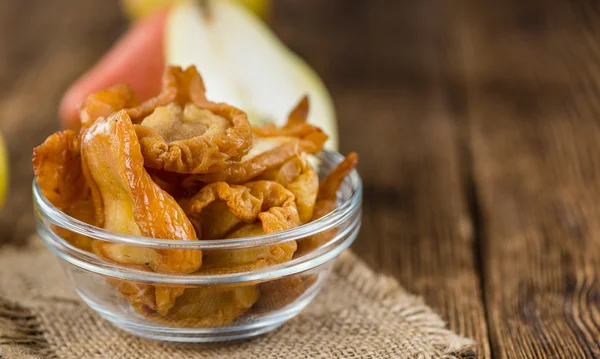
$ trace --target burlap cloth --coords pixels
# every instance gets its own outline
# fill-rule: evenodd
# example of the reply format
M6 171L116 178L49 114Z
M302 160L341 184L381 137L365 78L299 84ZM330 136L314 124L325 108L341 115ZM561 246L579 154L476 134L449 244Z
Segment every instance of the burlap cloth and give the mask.
M218 344L202 347L188 347L145 340L123 333L101 318L79 300L56 258L35 238L29 246L21 249L0 248L0 358L108 358L112 359L137 358L273 358L407 358L414 359L437 358L474 358L474 343L447 330L442 320L419 298L405 292L392 278L375 273L348 251L339 258L333 274L323 290L306 310L274 332L251 340Z

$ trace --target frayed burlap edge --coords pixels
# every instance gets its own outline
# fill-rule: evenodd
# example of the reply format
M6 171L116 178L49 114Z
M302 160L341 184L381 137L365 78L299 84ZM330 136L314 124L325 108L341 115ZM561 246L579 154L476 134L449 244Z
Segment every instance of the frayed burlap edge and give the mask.
M423 298L407 293L400 285L396 279L390 276L376 273L369 266L350 251L345 251L338 260L335 269L341 278L345 278L348 285L353 287L364 295L376 301L380 301L382 305L392 308L401 302L405 309L399 313L408 321L416 325L425 337L422 341L429 342L437 352L437 357L445 359L456 358L477 358L477 345L474 340L462 337L446 328L446 323L429 307L425 303Z
M446 328L444 321L425 304L422 298L407 293L394 278L385 275L374 273L365 263L350 252L346 250L337 261L334 269L338 279L344 281L347 286L351 287L383 308L393 310L414 326L416 333L415 340L427 344L433 350L428 357L433 358L476 358L476 343L472 340L461 337ZM51 345L52 341L44 327L43 321L44 314L36 309L41 309L34 301L24 300L18 303L4 299L0 296L0 359L58 358Z

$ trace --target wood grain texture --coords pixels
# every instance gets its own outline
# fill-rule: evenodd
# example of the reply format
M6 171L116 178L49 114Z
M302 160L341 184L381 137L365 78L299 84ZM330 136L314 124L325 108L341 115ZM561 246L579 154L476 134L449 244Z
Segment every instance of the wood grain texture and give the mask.
M409 291L420 294L449 324L450 328L479 342L481 358L488 357L489 349L477 267L474 252L474 239L467 201L466 182L462 172L461 147L458 135L457 114L464 112L456 106L452 86L447 85L456 65L448 54L453 52L443 1L354 1L350 8L345 0L331 1L281 1L277 3L275 28L287 43L310 62L328 83L337 106L342 152L357 151L361 157L359 169L365 183L363 226L354 250L373 266L394 274Z
M514 358L600 358L600 278L600 185L599 65L600 12L594 1L491 1L462 0L458 3L439 0L408 1L356 0L349 6L346 0L317 1L277 0L273 22L276 32L319 71L331 90L338 109L343 153L354 149L362 155L360 169L365 182L364 227L354 249L372 265L395 275L408 290L420 294L449 322L451 329L479 340L481 357ZM58 126L55 114L58 101L64 89L108 48L126 26L114 1L81 0L19 1L0 0L0 129L8 140L13 178L9 206L0 213L0 242L19 243L32 229L30 190L30 149ZM491 350L488 340L484 303L490 328ZM470 196L478 205L469 207Z
M485 296L494 358L600 358L600 75L600 9L594 1L492 1L466 0L459 30L467 77L468 116L475 182L482 212L483 237L481 243Z

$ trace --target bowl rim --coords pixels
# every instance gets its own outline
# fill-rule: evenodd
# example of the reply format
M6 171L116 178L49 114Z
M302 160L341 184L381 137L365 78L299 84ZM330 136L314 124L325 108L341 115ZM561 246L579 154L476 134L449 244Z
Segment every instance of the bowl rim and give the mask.
M304 255L285 262L244 272L238 272L214 274L199 273L179 274L167 274L137 269L106 261L86 253L82 250L74 247L45 227L37 230L45 231L45 234L39 233L42 241L53 253L66 262L86 271L103 276L122 280L165 285L213 285L217 284L248 285L276 279L308 271L332 261L351 245L356 238L360 230L361 224L358 215L353 222L333 239L323 246Z
M66 214L51 204L42 193L36 178L33 181L33 191L34 207L40 216L57 226L82 235L107 242L157 249L189 249L212 250L229 250L277 244L289 241L301 239L311 235L329 230L342 224L358 210L361 204L362 196L362 181L355 168L344 180L344 185L349 186L352 192L335 210L316 220L302 225L289 230L253 237L231 239L225 240L221 239L213 240L168 240L116 233L85 223ZM339 152L324 150L315 156L321 161L333 166L339 163L345 158Z

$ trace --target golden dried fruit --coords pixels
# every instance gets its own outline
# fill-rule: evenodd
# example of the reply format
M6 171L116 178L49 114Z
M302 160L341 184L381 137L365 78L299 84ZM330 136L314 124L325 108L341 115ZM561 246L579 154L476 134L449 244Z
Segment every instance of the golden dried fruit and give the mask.
M230 323L250 309L259 297L259 291L252 285L250 286L227 287L221 286L207 286L191 288L186 288L184 293L176 299L175 304L169 312L165 315L160 315L135 308L143 314L158 322L171 326L180 327L213 327L222 326Z
M249 187L238 185L230 185L224 182L215 182L204 187L198 193L188 200L184 200L180 202L187 216L193 223L200 238L205 240L212 239L221 239L234 227L242 221L251 222L257 219L262 207L262 199L253 195Z
M108 282L117 288L119 294L125 299L139 312L144 315L166 315L175 304L176 299L184 293L185 288L180 286L155 286L136 282L113 279L109 279Z
M183 71L178 67L170 67L166 70L161 94L136 108L126 110L132 117L139 118L145 117L136 128L146 166L173 172L193 174L214 172L224 168L232 162L239 161L252 147L252 134L250 125L244 112L226 104L209 102L206 98L203 82L194 66ZM144 117L151 112L150 116Z
M313 154L321 151L328 137L321 129L305 122L308 111L308 101L305 97L289 114L287 124L280 128L272 124L268 124L263 127L254 128L253 146L249 153L241 159L240 163L234 163L222 170L212 173L200 174L188 177L184 182L185 187L192 188L199 183L207 183L221 181L237 184L246 182L262 174L269 169L280 166L289 159L302 153Z
M358 163L358 155L352 152L330 173L326 179L321 181L313 215L311 221L316 220L328 214L337 208L337 193L346 177L355 169ZM334 237L338 231L337 229L332 229L316 234L298 241L298 251L295 255L300 256L307 252L311 251L326 243Z
M162 170L158 170L150 168L146 168L147 172L151 177L153 181L174 198L177 200L188 197L188 192L181 184L186 175L166 171Z
M143 167L144 162L131 120L125 111L120 111L106 118L98 118L83 136L81 149L84 173L91 188L96 210L96 219L99 226L114 232L162 239L197 240L193 227L175 200L155 183ZM199 250L164 249L158 250L142 247L96 241L92 246L93 251L100 257L116 263L132 266L163 273L173 273L184 274L196 271L201 265L202 255ZM113 281L123 296L135 307L143 306L164 314L173 306L176 298L183 293L183 288L154 286L154 290L143 284L131 284L121 281Z
M259 177L260 179L276 181L292 192L294 195L301 223L308 223L312 217L319 187L319 181L317 173L304 155L294 157L282 165L281 167L269 170Z
M106 118L100 118L84 133L82 141L82 152L84 167L84 172L92 190L98 224L104 228L115 232L162 239L196 240L195 231L183 211L172 197L157 185L143 167L144 162L131 120L125 111L120 111ZM99 255L122 264L146 266L157 272L166 273L191 273L201 266L201 252L196 250L161 250L106 243L98 243L95 250Z
M55 206L61 209L69 208L75 202L86 198L89 192L89 188L85 180L81 167L81 157L79 147L79 133L69 130L54 133L46 139L44 143L34 149L33 154L33 169L43 195Z
M101 117L105 118L117 111L137 105L138 102L132 89L127 85L121 84L117 84L108 89L99 91L88 96L81 107L80 114L80 121L83 129L89 128L93 124L95 120Z
M54 134L34 150L33 166L41 189L50 202L68 215L116 233L167 240L227 240L253 237L285 231L323 216L335 209L337 193L345 177L356 167L357 157L353 152L319 185L317 173L307 159L308 155L321 151L328 137L320 129L307 123L309 100L305 96L289 114L285 125L278 127L272 124L252 129L244 112L229 105L208 101L203 81L195 68L168 67L164 73L162 91L156 96L140 104L129 86L117 85L89 96L81 108L81 132L65 131ZM282 308L298 299L317 278L317 274L301 274L254 285L228 285L192 287L111 279L107 280L133 308L146 317L169 326L196 327L211 327L229 324L254 306L254 314ZM298 245L295 241L227 250L158 249L94 240L61 228L53 228L57 234L76 246L91 251L100 258L131 269L178 275L239 273L282 263L324 244L336 235L338 228L303 239Z
M89 187L86 182L81 168L80 142L79 133L69 130L54 133L48 137L44 143L34 149L33 154L33 170L43 195L55 206L70 216L74 218L89 224L95 224L94 206L91 200ZM92 240L93 239L57 226L52 226L53 231L73 245L81 249L90 251Z
M87 224L96 225L95 212L95 206L90 195L86 198L75 202L69 207L63 210L65 214L70 216ZM93 239L89 237L66 229L58 226L52 226L54 232L60 237L64 238L69 243L76 247L89 252L92 251Z
M296 227L300 223L294 197L292 193L276 182L268 181L257 181L241 185L232 185L222 182L212 183L203 188L191 199L182 203L184 209L201 234L206 235L211 239L220 238L237 226L235 230L227 235L226 239L245 237L249 237L282 231ZM243 249L206 251L204 256L203 265L200 271L204 273L214 273L237 272L245 271L253 268L266 266L290 260L296 248L296 243L292 241L276 245ZM212 207L218 203L222 203L217 207Z
M294 240L273 245L232 250L212 251L208 254L209 264L201 268L201 272L209 274L220 273L245 272L285 262L291 260L298 246ZM266 224L262 223L254 223L244 224L227 236L226 239L243 238L248 238L276 232L293 228L291 227L279 230L272 232L266 232L264 228ZM278 219L277 222L283 222Z

